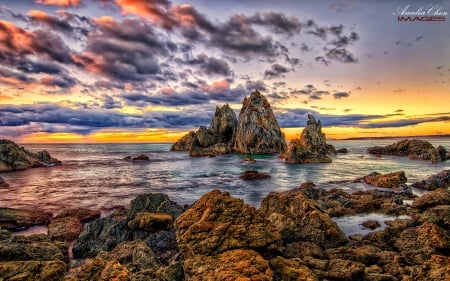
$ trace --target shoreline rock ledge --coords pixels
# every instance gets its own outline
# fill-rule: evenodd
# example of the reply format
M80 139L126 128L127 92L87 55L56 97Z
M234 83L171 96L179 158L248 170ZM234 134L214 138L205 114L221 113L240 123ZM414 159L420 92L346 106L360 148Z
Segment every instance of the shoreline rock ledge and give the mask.
M5 172L19 170L24 170L29 168L42 167L57 165L62 163L58 160L51 157L49 153L45 150L33 153L18 145L12 141L3 138L0 142L0 172Z
M326 143L326 138L324 133L322 133L322 128L320 120L316 121L312 114L308 114L307 126L303 130L299 139L293 139L288 146L287 149L280 154L280 158L289 163L328 163L332 162L330 155L336 155L336 150L333 145Z
M243 105L238 118L235 113L228 104L221 107L217 107L209 127L202 126L196 131L191 131L171 146L171 151L189 151L189 156L209 156L233 153L233 152L245 154L264 154L279 153L286 149L286 141L268 101L259 91L255 90L249 96L244 98Z

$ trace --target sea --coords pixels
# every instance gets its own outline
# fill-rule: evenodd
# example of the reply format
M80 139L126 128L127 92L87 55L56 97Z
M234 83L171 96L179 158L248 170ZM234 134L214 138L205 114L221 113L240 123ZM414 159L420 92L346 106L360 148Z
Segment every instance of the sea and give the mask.
M214 157L189 157L188 152L180 152L170 151L171 143L100 144L23 144L28 151L48 150L53 157L63 161L60 166L38 168L4 173L0 175L10 186L6 188L0 188L0 207L4 207L46 210L55 214L64 209L81 207L101 210L105 214L119 207L129 206L131 200L141 193L163 193L169 195L170 199L182 205L191 205L204 194L215 189L226 191L254 206L259 207L263 198L270 192L280 192L298 188L302 182L314 182L317 186L327 188L342 188L351 191L375 188L363 183L349 183L329 184L330 181L352 180L374 172L386 173L404 170L410 184L446 169L450 169L450 161L434 164L429 161L410 160L406 157L386 156L379 157L366 153L369 146L392 144L400 139L371 139L369 140L337 140L328 142L338 148L347 148L350 153L334 155L332 163L320 164L287 164L275 155L253 155L257 164L247 164L242 161L244 155L233 154ZM266 179L246 181L239 178L240 174L252 169L267 173L272 177ZM450 138L426 138L435 146L441 145L450 151ZM132 162L123 160L128 156L134 157L142 154L146 155L150 158L149 162ZM415 190L420 196L424 191Z

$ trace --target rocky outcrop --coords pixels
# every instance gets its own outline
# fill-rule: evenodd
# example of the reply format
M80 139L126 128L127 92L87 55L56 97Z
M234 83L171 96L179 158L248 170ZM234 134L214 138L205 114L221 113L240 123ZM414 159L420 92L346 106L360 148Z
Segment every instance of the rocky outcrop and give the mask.
M424 209L438 205L450 205L450 190L448 189L436 189L438 190L431 191L427 193L413 201L412 206L412 207L422 209Z
M432 144L427 141L415 139L410 140L406 139L398 142L384 147L376 146L368 148L368 152L371 154L380 155L384 155L407 156L413 160L430 160L433 162L441 162L447 160L447 152L445 148L441 146L435 148Z
M68 209L64 210L55 216L54 219L57 219L67 217L75 217L79 219L81 223L83 223L95 220L101 217L101 212L98 210L94 210L83 208L77 208L75 209Z
M284 150L279 157L289 163L327 163L332 162L330 155L336 154L335 148L331 145L326 143L326 138L324 133L322 133L320 120L316 122L314 115L308 114L307 126L303 130L300 136L300 139L295 139L291 141L286 150Z
M394 188L398 187L402 184L405 184L407 180L404 171L400 171L386 174L382 174L375 172L365 176L361 178L362 181L368 184L379 187L390 188Z
M191 131L174 144L172 145L171 150L176 151L189 151L190 156L205 156L230 153L232 148L232 144L237 124L237 120L236 115L229 105L227 104L220 108L216 106L216 111L211 121L209 128L202 126L195 132Z
M51 166L62 163L58 160L51 157L47 151L42 151L35 153L30 152L19 146L15 143L9 140L2 139L4 140L0 140L0 172L29 169L28 168Z
M10 230L14 230L38 225L48 225L53 214L38 210L32 210L16 209L0 207L0 227Z
M175 239L175 233L171 223L176 218L183 212L183 208L169 199L167 195L161 194L145 194L137 197L131 201L131 210L119 209L110 215L95 221L88 226L81 234L73 247L73 253L75 258L84 258L93 257L102 251L110 251L120 243L126 241L140 239L149 245L158 254L165 255L169 258L178 251Z
M300 191L295 190L281 193L272 192L262 201L261 205L260 212L264 214L265 218L275 226L282 236L283 243L290 243L298 241L306 241L315 243L324 248L335 247L349 242L345 236L335 223L331 220L329 216L325 213L310 199Z
M249 98L246 97L243 102L243 106L239 115L239 122L236 131L236 135L234 145L233 147L236 152L248 154L260 154L279 153L286 148L286 143L277 121L268 101L259 91L256 90L251 93Z
M63 280L64 276L66 272L66 264L61 261L15 261L13 262L0 262L0 280L23 280L46 281L54 281Z
M79 219L75 217L65 217L63 218L53 219L48 226L48 234L52 239L62 241L72 241L78 238L79 234L83 231L83 226Z
M436 174L431 176L424 180L416 182L411 185L414 187L419 188L427 190L434 190L440 188L449 188L450 186L450 170L444 170Z

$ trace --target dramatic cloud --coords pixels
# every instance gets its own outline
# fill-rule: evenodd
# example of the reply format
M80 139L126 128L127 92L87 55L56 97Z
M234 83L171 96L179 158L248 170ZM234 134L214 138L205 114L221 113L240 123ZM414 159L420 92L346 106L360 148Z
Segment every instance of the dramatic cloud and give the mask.
M81 0L36 0L35 3L46 5L51 5L65 7L81 6L82 5Z
M297 33L299 33L303 25L299 21L296 17L289 17L289 18L285 15L281 13L270 12L268 13L256 13L248 19L254 24L266 26L270 28L274 32L279 33L283 33L291 36Z
M335 94L334 92L332 96L336 99L346 98L350 96L350 94L346 92L336 92Z
M257 90L263 92L265 92L267 89L267 87L265 83L261 80L254 81L248 80L247 80L245 84L247 91L252 92L253 90Z
M212 57L209 57L204 54L200 54L195 58L187 59L187 61L176 60L178 63L191 65L195 66L203 73L209 75L215 75L230 76L232 73L231 69L229 65L226 61Z
M330 59L328 60L334 60L343 63L357 63L358 61L349 51L343 48L332 48L334 49L330 49L326 54L326 58Z
M264 73L264 78L266 79L283 78L286 73L290 72L290 69L286 68L286 67L279 64L273 64L270 69L266 70Z
M408 119L394 120L386 121L370 122L363 124L360 125L361 128L391 128L409 126L416 125L424 123L433 122L446 121L450 121L450 116L438 116L440 117L436 117L414 118Z

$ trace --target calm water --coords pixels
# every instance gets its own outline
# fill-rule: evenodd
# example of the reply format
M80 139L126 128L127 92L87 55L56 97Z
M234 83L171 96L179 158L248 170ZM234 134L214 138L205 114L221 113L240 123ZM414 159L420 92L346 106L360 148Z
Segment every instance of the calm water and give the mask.
M388 145L398 140L388 140L369 140L329 141L337 148L347 147L351 153L337 155L330 164L291 165L278 160L276 155L256 155L257 164L242 164L241 155L229 155L210 158L190 158L186 152L169 152L171 144L92 144L24 145L29 151L36 151L46 149L55 157L63 161L63 165L50 168L39 168L0 174L11 186L6 189L0 189L0 206L19 208L40 208L56 213L63 208L74 207L86 207L107 211L118 206L127 206L131 200L139 194L161 192L169 195L171 199L181 204L191 204L205 193L214 189L225 190L255 206L259 206L262 199L271 191L284 191L298 187L301 182L312 181L319 185L334 180L353 179L375 171L382 173L405 170L409 184L450 167L450 161L438 164L422 161L413 161L406 158L388 156L376 157L366 153L367 147L375 145ZM272 178L255 181L244 181L239 178L240 173L249 169L256 169L270 174ZM148 155L152 162L144 163L132 163L121 160L127 156L136 156L141 154ZM433 145L441 145L450 149L450 139L440 139L429 139ZM368 188L363 183L337 186L352 189L361 189Z

